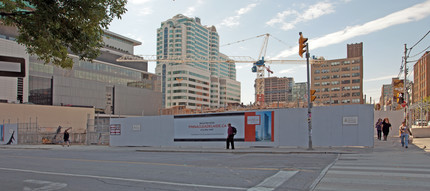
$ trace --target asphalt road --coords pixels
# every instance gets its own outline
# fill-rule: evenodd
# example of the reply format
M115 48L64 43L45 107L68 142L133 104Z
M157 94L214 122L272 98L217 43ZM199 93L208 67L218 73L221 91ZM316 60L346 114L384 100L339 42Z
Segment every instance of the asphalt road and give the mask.
M325 167L332 163L338 156L334 154L264 154L208 153L164 152L138 152L134 150L70 150L66 148L62 150L20 149L0 149L0 190L22 190L26 191L35 190L41 191L68 190L143 190L148 191L207 190L307 190Z

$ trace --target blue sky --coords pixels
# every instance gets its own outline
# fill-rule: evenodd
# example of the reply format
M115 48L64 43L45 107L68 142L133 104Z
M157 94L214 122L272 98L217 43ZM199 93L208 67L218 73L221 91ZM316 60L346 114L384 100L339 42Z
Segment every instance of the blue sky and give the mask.
M285 0L129 0L127 6L128 12L119 20L114 20L111 24L109 30L122 35L141 41L142 45L135 48L135 54L142 55L156 55L156 30L162 22L178 14L183 14L189 17L199 17L203 25L216 27L220 37L220 46L268 33L276 38L270 38L265 59L304 60L298 56L298 33L303 31L303 36L309 38L310 55L321 56L327 59L337 59L346 58L346 48L347 44L363 42L364 66L363 94L378 102L382 85L391 83L391 78L399 75L402 58L404 54L404 43L409 48L419 41L430 29L430 0L329 0L321 1L307 0L303 1ZM263 38L254 38L246 41L221 47L219 51L229 56L249 56L257 60L263 43ZM254 81L256 74L251 72L252 63L237 63L237 80L242 83L241 101L246 104L254 101ZM270 76L285 77L293 77L296 82L306 82L306 65L283 64L269 66L275 72ZM410 50L410 61L417 60L422 54L418 54L430 46L430 34ZM413 80L413 63L408 63L409 72L408 79ZM155 72L155 63L149 63L148 72Z

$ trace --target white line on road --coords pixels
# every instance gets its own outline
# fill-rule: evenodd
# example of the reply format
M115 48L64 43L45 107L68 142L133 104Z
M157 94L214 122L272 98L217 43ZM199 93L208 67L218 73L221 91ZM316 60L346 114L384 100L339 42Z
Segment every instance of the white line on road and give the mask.
M299 171L279 171L279 172L272 176L267 178L262 182L254 187L251 188L246 191L271 191L275 189L281 185L283 183L296 174Z
M116 180L121 181L140 182L158 184L171 185L178 186L195 187L208 188L221 189L242 190L247 190L247 188L237 187L218 186L206 185L193 184L183 183L167 182L163 181L141 180L143 179L132 179L115 177L101 176L92 175L76 174L65 173L53 172L49 172L30 170L21 169L5 168L1 168L0 166L0 170L31 173L39 174L56 175L62 176L81 177L90 178L103 179Z
M40 187L32 189L28 187L24 187L23 191L51 191L60 190L68 186L64 183L53 182L40 180L35 180L29 179L24 181L26 183L38 184L45 185L45 186Z

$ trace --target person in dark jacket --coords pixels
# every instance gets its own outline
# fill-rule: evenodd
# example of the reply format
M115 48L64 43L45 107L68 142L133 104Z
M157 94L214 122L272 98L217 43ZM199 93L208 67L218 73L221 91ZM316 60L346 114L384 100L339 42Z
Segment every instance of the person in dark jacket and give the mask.
M71 128L71 127L67 129L64 131L64 136L63 137L64 141L62 146L64 147L64 144L68 143L67 144L68 148L70 145L69 135L68 130L72 129Z
M383 122L382 123L382 130L384 138L384 141L387 141L387 139L389 132L391 128L391 125L388 118L385 118Z
M377 136L378 140L381 140L382 130L382 120L383 119L379 118L375 125L375 127L377 131Z
M235 128L231 126L231 123L228 123L228 136L226 142L226 149L229 149L230 142L231 144L231 148L234 149L234 136L235 134L233 128Z

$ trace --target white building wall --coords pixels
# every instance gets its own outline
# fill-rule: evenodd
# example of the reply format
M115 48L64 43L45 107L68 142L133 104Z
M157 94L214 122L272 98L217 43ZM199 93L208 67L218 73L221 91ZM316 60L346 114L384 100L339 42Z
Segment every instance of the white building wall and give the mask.
M316 107L312 109L312 136L313 146L365 146L372 147L374 144L373 140L374 134L374 114L373 105L360 105L349 105L326 107ZM121 135L110 135L110 146L184 146L207 147L225 147L225 141L211 142L174 142L174 116L155 116L153 117L141 117L114 119L111 120L111 124L121 124ZM274 122L274 142L234 142L238 147L263 146L267 146L280 147L285 146L308 147L308 133L307 112L307 108L294 108L290 109L280 109L274 110L275 115ZM346 118L355 117L358 119L357 124L345 124L342 119ZM141 127L137 131L134 127Z

